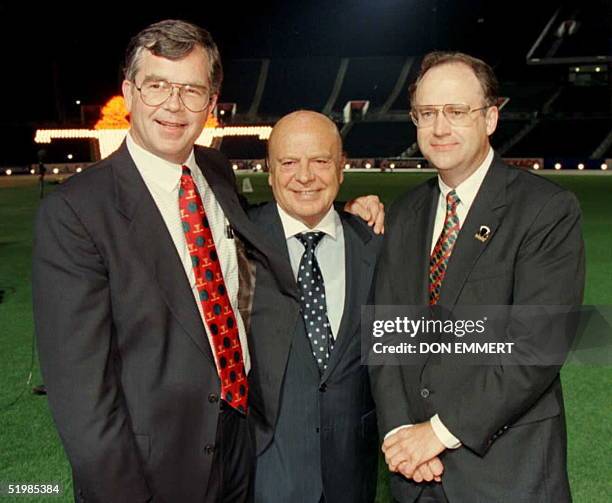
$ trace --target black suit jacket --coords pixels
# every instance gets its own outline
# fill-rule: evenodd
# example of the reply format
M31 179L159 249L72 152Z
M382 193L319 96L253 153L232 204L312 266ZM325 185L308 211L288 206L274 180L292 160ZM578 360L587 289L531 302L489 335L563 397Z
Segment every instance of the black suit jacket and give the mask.
M167 502L203 502L212 461L219 410L219 381L213 356L194 297L174 245L161 216L125 145L111 156L66 182L43 200L37 217L33 267L33 294L35 323L42 371L52 413L72 467L76 498L83 501L125 503L145 502L153 496ZM262 245L238 200L233 172L224 157L215 150L196 147L195 158L238 238L239 262L263 260L270 269L276 253ZM248 315L253 267L241 267L241 314Z
M428 421L437 412L446 427L463 443L463 447L442 453L445 470L442 483L450 502L562 502L570 499L566 468L566 441L563 402L559 377L559 366L469 366L457 364L452 358L429 358L423 365L372 367L371 373L374 396L377 406L381 436L399 425ZM449 308L460 305L573 305L581 303L584 284L584 254L580 223L580 210L574 195L546 179L506 165L496 156L459 233L441 289L439 304ZM389 212L386 227L387 232L377 275L375 301L379 305L427 305L429 259L435 213L439 194L437 179L433 178L399 199ZM401 502L414 501L422 486L392 474L392 493ZM546 337L535 325L522 328L521 337L537 344L539 338ZM492 229L489 237L484 243L474 237L482 224Z
M319 378L314 361L312 367L314 392L320 398L311 404L305 397L303 403L316 408L314 421L320 421L320 434L315 437L320 443L320 461L323 489L327 503L373 501L376 486L377 466L377 444L376 417L370 392L367 368L360 363L360 332L361 306L369 303L374 269L382 239L372 234L366 225L354 216L340 212L344 230L346 289L345 305L337 339L326 372ZM275 440L275 430L279 416L289 354L296 346L295 338L306 334L296 326L303 324L299 310L298 292L291 266L282 225L275 202L248 212L269 241L282 250L284 258L283 273L293 283L293 289L285 295L280 293L269 271L258 267L251 323L251 351L253 366L249 378L251 393L249 416L256 452L259 457ZM278 495L276 501L285 501L279 494L292 494L301 484L294 480L279 480L279 473L260 473L273 490L268 492ZM303 465L278 467L288 477L303 477L310 468ZM295 431L295 445L309 440L309 432ZM310 396L311 390L304 382L304 393ZM302 410L287 413L300 415L310 413ZM308 500L308 495L301 494L294 497Z

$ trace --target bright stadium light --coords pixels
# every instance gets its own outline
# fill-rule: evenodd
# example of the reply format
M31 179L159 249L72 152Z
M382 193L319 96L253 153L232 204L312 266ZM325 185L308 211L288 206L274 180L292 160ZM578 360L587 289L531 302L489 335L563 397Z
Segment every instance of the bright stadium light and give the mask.
M81 167L77 167L76 171L77 173L81 173L82 172L82 168Z
M34 175L35 173L35 169L31 169L30 172L30 174Z
M389 169L393 169L391 170L395 169L395 164L393 163L391 163L389 167L391 168Z
M232 169L235 171L239 169L237 168L239 168L237 164L234 163L232 166Z
M601 166L601 170L605 170L604 171L608 169L608 167L606 163L602 163Z
M539 170L540 166L539 167L539 163L535 162L537 163L532 164L534 165L532 166L534 170Z
M7 176L11 176L12 175L12 171L11 169L7 169L6 168L5 173Z
M351 164L350 163L346 163L344 166L345 171L346 170L349 170L351 168Z
M372 166L370 162L366 162L365 164L365 168L367 169L371 169Z
M555 170L560 170L562 167L563 166L559 163L556 163L554 166Z
M579 171L580 170L584 170L584 166L585 167L583 163L579 163L577 167Z
M416 167L418 168L416 169L421 169L422 167L421 163L417 163Z
M79 100L75 100L75 104L77 105L81 105L81 101Z
M262 169L262 165L259 163L257 163L255 167L257 171L261 171Z
M70 161L71 160L73 159L73 155L72 154L68 154L67 157Z
M576 67L575 71L578 72L580 72L580 67Z
M55 175L59 174L59 170L58 168L54 168L53 170L53 174L57 174Z
M601 67L597 66L595 69L595 72L599 73L600 71L601 73Z

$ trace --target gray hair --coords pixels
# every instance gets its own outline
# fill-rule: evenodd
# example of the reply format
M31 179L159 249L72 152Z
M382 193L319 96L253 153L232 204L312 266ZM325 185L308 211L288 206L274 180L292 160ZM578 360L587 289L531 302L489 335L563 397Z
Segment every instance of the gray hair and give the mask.
M140 32L131 39L126 50L124 72L126 80L134 81L143 51L148 50L155 55L172 60L177 60L186 56L197 46L202 47L208 57L210 69L208 78L211 89L211 94L219 94L223 77L223 71L219 51L210 33L206 30L194 24L179 20L163 20L149 26Z

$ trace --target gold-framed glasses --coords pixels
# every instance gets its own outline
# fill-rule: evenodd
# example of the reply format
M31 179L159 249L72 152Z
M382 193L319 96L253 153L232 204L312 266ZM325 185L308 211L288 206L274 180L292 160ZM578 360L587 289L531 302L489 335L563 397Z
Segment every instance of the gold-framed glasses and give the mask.
M440 111L451 125L458 126L472 126L472 112L480 111L489 108L494 105L489 105L477 108L472 108L468 105L462 104L445 104L443 105L425 105L413 107L410 113L413 123L420 128L424 128L433 126Z
M210 104L210 92L206 87L197 85L176 83L163 80L145 80L139 88L134 81L134 86L139 92L142 100L146 105L154 107L161 105L169 99L173 93L175 88L178 89L178 94L181 102L187 109L193 112L201 112Z

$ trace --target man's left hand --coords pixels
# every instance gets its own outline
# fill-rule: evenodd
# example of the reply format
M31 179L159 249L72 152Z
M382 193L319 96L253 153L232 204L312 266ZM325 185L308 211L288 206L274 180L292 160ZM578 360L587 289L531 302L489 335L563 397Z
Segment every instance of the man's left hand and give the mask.
M366 196L361 196L346 203L344 207L344 211L358 216L367 222L369 226L371 226L376 234L384 234L384 220L385 214L384 209L384 205L376 195L370 195Z
M403 428L386 438L383 444L382 449L390 471L394 472L399 471L407 478L413 478L414 472L419 466L437 456L447 448L444 445L437 437L429 421L416 424L409 428Z

